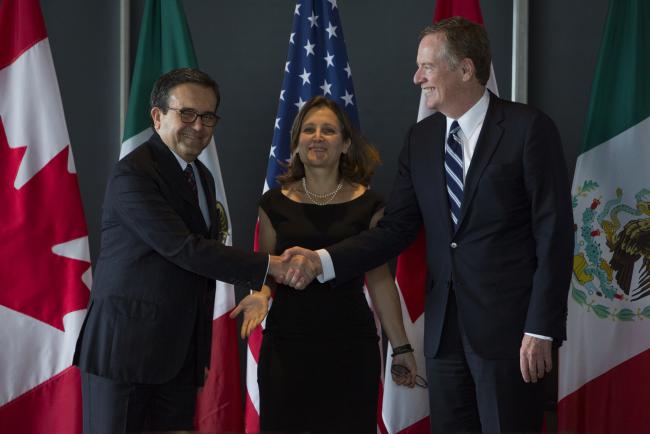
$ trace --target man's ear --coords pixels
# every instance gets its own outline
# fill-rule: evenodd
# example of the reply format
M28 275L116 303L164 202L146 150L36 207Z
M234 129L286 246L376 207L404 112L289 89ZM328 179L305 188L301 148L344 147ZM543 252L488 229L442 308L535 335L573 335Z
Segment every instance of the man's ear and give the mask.
M476 75L476 69L474 64L472 60L468 58L465 58L461 61L460 66L463 77L463 80L466 81L470 79Z
M153 107L150 112L151 117L153 121L153 125L155 130L157 131L159 130L161 121L160 118L162 116L162 112L160 108L158 107Z

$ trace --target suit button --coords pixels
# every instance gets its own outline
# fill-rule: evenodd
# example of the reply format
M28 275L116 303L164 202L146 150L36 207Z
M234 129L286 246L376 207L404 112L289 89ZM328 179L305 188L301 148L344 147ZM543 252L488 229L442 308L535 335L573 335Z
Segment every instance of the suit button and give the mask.
M452 242L450 245L451 248L454 249L458 247L458 244L456 242Z

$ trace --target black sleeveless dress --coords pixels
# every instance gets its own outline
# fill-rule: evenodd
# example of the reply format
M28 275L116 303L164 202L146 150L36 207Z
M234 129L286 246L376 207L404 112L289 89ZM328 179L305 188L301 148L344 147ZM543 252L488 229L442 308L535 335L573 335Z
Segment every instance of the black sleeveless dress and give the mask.
M337 282L336 286L314 280L306 289L299 291L283 285L278 285L267 319L258 364L258 379L260 394L260 416L261 430L271 432L346 433L376 433L378 387L380 375L380 359L376 326L363 291L363 277L347 282ZM377 193L369 190L359 197L349 202L322 206L295 202L283 195L279 189L273 189L264 194L260 201L260 206L268 216L276 233L276 254L294 245L314 249L323 248L368 229L373 215L383 207L383 202Z

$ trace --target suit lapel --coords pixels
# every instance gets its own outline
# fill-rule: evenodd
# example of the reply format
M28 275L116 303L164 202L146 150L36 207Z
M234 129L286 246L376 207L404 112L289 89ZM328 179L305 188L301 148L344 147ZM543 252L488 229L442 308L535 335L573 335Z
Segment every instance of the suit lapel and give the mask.
M199 173L206 198L209 215L209 230L211 238L215 238L215 231L219 228L217 211L216 208L216 196L214 184L208 175L208 170L206 166L197 159L195 163Z
M499 144L503 133L503 128L499 125L503 118L503 111L498 97L490 92L490 101L483 125L465 181L464 195L458 227L460 228L475 195L482 174Z
M164 178L175 192L186 201L198 209L198 201L187 180L178 162L172 153L162 141L158 135L154 134L151 139L156 157L156 168L162 178Z
M158 135L154 134L150 140L155 156L155 167L159 174L176 194L180 198L188 204L183 207L189 211L188 219L186 222L193 232L209 233L199 205L197 196L192 190L183 172L179 163ZM200 171L202 184L205 191L214 191L214 186L206 187L209 182L204 181L205 175ZM208 200L208 206L210 210L211 221L214 205L210 209L210 203L215 204Z
M453 232L453 227L450 212L446 182L444 163L445 156L446 124L446 119L444 115L440 114L432 118L433 123L432 127L428 130L431 136L425 141L423 162L425 166L431 170L425 170L424 173L430 173L432 178L423 185L435 186L424 193L429 196L429 200L422 201L433 204L440 214L439 219L440 222L446 222L446 227L450 230L450 236Z

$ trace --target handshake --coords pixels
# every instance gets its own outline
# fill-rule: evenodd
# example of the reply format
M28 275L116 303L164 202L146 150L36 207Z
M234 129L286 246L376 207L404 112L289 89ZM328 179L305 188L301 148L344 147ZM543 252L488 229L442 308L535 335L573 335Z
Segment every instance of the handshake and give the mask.
M306 288L316 276L322 273L322 266L319 255L313 251L299 247L294 247L286 250L281 256L270 256L268 274L274 277L276 282L287 285L299 290ZM241 332L242 339L249 337L252 332L264 319L268 313L271 290L268 285L263 285L259 291L253 291L241 301L230 313L230 318L234 318L243 312L243 318Z
M281 256L270 256L269 269L268 274L274 277L275 281L278 283L290 286L296 289L303 289L309 285L315 277L322 273L322 266L319 255L314 251L298 247L294 247L284 251Z

